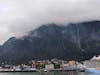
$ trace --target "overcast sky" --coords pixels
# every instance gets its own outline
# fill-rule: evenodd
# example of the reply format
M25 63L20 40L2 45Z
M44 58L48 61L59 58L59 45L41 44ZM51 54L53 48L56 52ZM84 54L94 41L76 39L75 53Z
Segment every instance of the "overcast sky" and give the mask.
M100 0L0 0L0 44L1 44L10 37L12 36L16 36L18 37L33 29L34 29L42 25L43 24L51 23L66 24L72 22L79 22L95 20L100 20Z

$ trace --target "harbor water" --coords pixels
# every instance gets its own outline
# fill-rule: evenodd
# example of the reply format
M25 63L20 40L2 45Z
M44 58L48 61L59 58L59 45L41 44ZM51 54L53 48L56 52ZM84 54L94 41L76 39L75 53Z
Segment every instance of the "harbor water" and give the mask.
M0 73L0 75L100 75L100 74L87 74L84 72L8 72L10 73L5 72L4 73Z

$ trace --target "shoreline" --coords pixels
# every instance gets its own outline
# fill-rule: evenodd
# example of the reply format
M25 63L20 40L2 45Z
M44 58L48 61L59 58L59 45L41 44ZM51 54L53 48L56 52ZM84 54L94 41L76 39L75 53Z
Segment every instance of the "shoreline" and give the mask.
M83 71L71 70L48 70L47 72L85 72ZM5 73L8 72L44 72L46 71L40 70L35 70L33 71L0 71L0 73L5 72Z

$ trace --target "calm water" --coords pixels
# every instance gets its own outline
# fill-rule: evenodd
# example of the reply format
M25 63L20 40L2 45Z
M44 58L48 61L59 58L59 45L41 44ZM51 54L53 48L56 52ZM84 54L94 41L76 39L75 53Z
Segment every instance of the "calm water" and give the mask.
M44 73L40 73L36 72L30 73L22 72L24 73L0 73L0 75L100 75L100 74L88 74L82 73L70 72L52 72Z

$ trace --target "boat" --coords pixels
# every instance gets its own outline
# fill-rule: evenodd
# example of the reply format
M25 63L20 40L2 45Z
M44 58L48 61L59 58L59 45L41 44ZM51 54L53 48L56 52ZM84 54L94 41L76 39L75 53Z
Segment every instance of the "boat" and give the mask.
M100 73L100 68L86 68L85 71L85 73Z
M45 69L44 72L49 72L49 71Z

